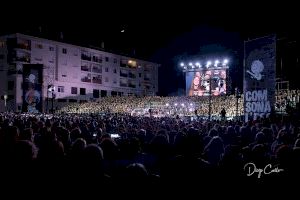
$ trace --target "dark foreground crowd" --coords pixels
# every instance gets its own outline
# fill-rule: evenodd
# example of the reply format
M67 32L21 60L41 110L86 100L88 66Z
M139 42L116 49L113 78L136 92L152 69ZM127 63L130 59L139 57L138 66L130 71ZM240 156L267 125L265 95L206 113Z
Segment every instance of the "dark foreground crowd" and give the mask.
M271 116L271 118L252 121L246 123L233 121L215 121L191 120L187 118L155 118L113 114L109 115L72 115L64 114L51 116L41 115L29 115L2 113L0 117L0 158L1 162L0 171L1 180L6 186L14 188L30 188L34 191L48 183L53 183L49 190L64 190L69 185L73 191L87 189L91 192L102 191L106 188L116 191L120 188L135 188L142 187L150 191L171 184L179 188L190 184L200 188L203 184L209 188L227 187L230 180L237 186L243 183L258 184L275 184L278 180L290 182L299 178L300 170L300 139L299 120L286 117Z

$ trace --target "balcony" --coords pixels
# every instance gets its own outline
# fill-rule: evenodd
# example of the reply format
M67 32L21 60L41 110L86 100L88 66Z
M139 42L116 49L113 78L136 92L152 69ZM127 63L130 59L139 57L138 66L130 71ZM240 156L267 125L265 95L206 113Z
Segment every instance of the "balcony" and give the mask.
M31 45L28 43L17 43L16 46L16 48L20 49L29 50L30 52L31 48Z
M15 57L15 59L12 59L18 62L21 62L30 63L30 57L26 57L25 56L21 57Z
M91 70L90 66L89 66L83 65L85 66L81 66L81 71L83 71L90 72Z
M93 56L92 60L93 62L102 63L102 58L94 56Z
M128 74L126 73L121 73L120 71L120 76L123 77L128 77Z
M132 73L131 74L130 72L128 77L130 78L134 78L132 79L136 78L136 75Z
M102 84L102 77L100 76L95 76L94 78L93 76L92 83L101 84Z
M81 78L81 82L86 82L91 83L91 77L89 76L85 76Z
M101 67L93 66L92 68L92 72L97 73L102 73L102 68Z
M123 87L127 87L127 83L124 83L120 82L120 86Z
M90 55L82 54L81 53L81 58L82 60L91 61L91 56Z
M132 88L136 88L136 85L131 83L129 83L128 87Z

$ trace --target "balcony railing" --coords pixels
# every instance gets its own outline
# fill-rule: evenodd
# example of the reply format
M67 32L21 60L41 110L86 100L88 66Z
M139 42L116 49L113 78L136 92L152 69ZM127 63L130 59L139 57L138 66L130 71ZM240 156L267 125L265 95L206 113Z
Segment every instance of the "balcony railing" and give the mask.
M89 82L90 83L91 82L91 78L87 77L84 77L80 79L82 80L80 81L85 82Z
M81 59L84 60L91 61L91 56L85 55L86 54L81 54Z
M16 57L14 60L16 61L23 62L30 63L30 57Z
M101 84L102 84L102 79L93 78L92 81L92 83Z
M28 50L31 50L31 46L30 45L25 43L26 44L22 43L17 43L16 48Z
M136 78L136 75L131 73L129 73L129 78Z

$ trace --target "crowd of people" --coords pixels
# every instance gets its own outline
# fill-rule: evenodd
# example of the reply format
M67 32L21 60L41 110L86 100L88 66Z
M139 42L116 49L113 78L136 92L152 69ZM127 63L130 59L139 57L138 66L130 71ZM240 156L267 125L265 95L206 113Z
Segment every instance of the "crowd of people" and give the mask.
M78 104L71 104L54 114L0 113L0 156L1 162L0 171L1 181L5 181L6 185L27 187L27 180L32 180L38 183L35 187L43 186L42 183L54 181L57 188L63 188L67 185L72 185L72 188L80 190L84 187L95 190L102 184L111 188L149 186L154 187L161 186L167 183L176 187L184 183L204 183L208 188L224 187L229 179L249 183L275 183L274 180L295 178L296 181L300 176L300 123L299 118L284 116L271 115L267 118L261 118L245 123L238 120L228 120L225 116L235 115L235 97L231 96L212 98L212 114L221 115L221 119L208 120L202 117L192 118L187 115L178 116L179 112L176 108L196 108L190 113L197 111L200 116L207 113L209 97L145 97L141 98L131 97L107 97L97 102ZM158 117L151 115L133 115L131 111L138 108L154 108L165 114ZM173 108L177 117L173 117L165 108Z
M211 114L212 118L217 119L221 118L220 112L224 107L226 111L226 119L232 119L236 116L240 116L244 114L243 105L244 103L242 94L237 100L236 95L227 95L225 96L212 96L211 99L207 96L178 96L164 97L156 96L136 97L132 96L114 97L106 97L102 98L96 102L74 103L68 104L57 111L59 113L113 113L139 115L149 115L149 108L155 116L193 116L196 114L207 119L209 112L209 105L211 105ZM284 91L276 91L275 98L276 103L275 106L275 112L286 113L289 108L296 108L296 104L300 102L300 91L296 90L288 90Z
M296 108L298 103L300 102L300 90L282 90L280 91L276 91L275 97L276 99L276 103L275 108L277 112L286 112L287 108Z
M84 183L90 186L88 180L93 179L99 183L111 184L126 183L126 181L133 181L138 184L143 183L157 184L168 181L175 183L179 180L189 180L210 182L216 179L220 180L234 179L252 181L263 179L271 181L279 177L296 177L300 164L300 137L299 120L293 119L272 117L267 119L259 119L245 123L238 121L222 121L192 120L185 118L132 116L127 114L71 114L37 115L2 113L0 117L0 138L1 176L9 174L9 180L15 181L21 177L25 182L17 182L24 185L29 178L39 182L45 180L60 181L56 184L71 184L75 185ZM268 173L260 174L254 171L250 173L250 168L255 166L258 170L268 167ZM279 171L271 173L276 167Z
M122 97L105 97L96 102L74 103L68 104L57 111L59 113L117 113L121 114L144 115L149 115L149 109L151 109L153 115L158 116L194 116L196 112L198 116L199 115L204 117L208 115L209 111L209 103L211 106L211 116L214 116L216 118L220 117L220 112L222 108L226 108L227 116L229 119L236 116L236 99L234 95L228 96L214 96L210 99L209 97L186 96L174 97L161 97L157 96L135 97L130 96ZM242 98L239 98L238 105L238 115L241 115L243 112L243 103Z

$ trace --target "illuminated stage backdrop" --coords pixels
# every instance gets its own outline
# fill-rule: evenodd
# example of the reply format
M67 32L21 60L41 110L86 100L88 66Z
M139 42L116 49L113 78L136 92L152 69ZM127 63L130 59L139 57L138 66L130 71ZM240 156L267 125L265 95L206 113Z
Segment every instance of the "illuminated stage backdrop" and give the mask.
M186 95L189 96L209 96L210 92L210 85L211 87L211 94L215 96L221 95L225 95L226 93L226 69L221 67L219 68L213 68L199 69L192 71L187 71L186 74ZM211 85L210 84L210 80L211 82L212 80Z

